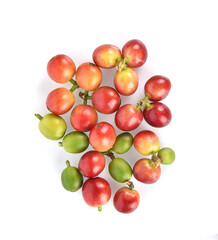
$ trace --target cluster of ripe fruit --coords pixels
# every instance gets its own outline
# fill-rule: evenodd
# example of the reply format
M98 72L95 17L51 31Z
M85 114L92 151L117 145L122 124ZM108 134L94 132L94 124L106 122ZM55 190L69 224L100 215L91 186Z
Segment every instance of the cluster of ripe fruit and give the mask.
M57 55L48 62L47 69L48 74L51 79L58 83L65 83L69 81L72 83L72 87L68 89L61 87L54 90L47 95L46 106L50 112L43 117L39 114L35 114L39 121L39 129L42 134L49 139L56 140L63 138L59 145L63 147L67 152L74 153L80 153L86 150L90 144L94 149L83 154L79 162L78 167L71 166L69 160L65 161L67 166L63 171L61 175L62 186L69 191L74 192L82 187L82 194L85 201L88 205L99 209L108 202L111 196L111 189L109 183L104 179L98 176L102 172L105 167L105 155L111 158L108 168L111 177L116 181L128 185L121 188L115 193L113 201L115 208L120 212L125 213L129 213L135 210L138 206L140 197L131 180L132 175L140 182L149 184L155 182L159 179L161 172L160 164L171 164L175 159L175 154L173 150L167 147L160 149L160 144L158 136L153 132L148 130L144 130L139 132L133 137L129 131L136 129L140 124L144 118L147 123L154 127L163 127L170 123L171 117L171 113L168 107L159 101L165 98L170 90L171 86L170 80L163 76L158 75L151 77L145 84L144 89L145 97L139 100L137 104L126 104L120 107L121 103L121 99L120 94L127 96L132 95L136 90L138 86L138 76L134 69L143 65L147 58L147 50L145 46L141 41L135 39L127 42L123 47L121 52L119 48L113 45L108 44L102 45L95 49L93 53L93 63L87 62L82 64L76 69L75 65L72 59L65 55ZM133 145L140 154L147 156L152 156L137 160L132 168L128 162L122 158L117 157L113 154L125 154ZM114 79L114 84L115 88L108 86L100 86L102 79L102 73L100 68L116 68ZM98 116L97 111L104 114L108 114L115 113L115 124L123 132L117 136L114 128L109 122L98 122ZM70 120L72 127L76 130L65 134L67 125L64 119L60 116L71 110ZM83 100L83 104L78 104L72 110L75 100L73 91L78 88L84 89L78 94ZM86 104L90 100L92 105ZM90 132L88 137L85 132ZM87 178L84 183L84 177ZM73 78L75 74L75 81Z

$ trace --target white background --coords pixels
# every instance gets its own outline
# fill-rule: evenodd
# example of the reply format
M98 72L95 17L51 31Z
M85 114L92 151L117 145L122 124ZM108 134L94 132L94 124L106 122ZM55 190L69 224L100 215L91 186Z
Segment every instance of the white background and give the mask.
M217 144L218 126L217 110L218 52L218 41L217 30L218 26L217 1L208 0L158 1L96 1L23 1L0 1L0 17L1 31L0 46L1 92L0 96L1 114L0 216L1 222L0 238L6 240L11 239L114 239L203 239L218 233L218 173ZM134 213L126 215L116 212L112 203L114 192L124 184L118 184L110 177L106 168L100 176L105 177L110 182L112 189L112 198L100 213L94 208L88 207L82 198L81 189L75 193L65 192L60 181L60 175L65 166L65 161L69 159L72 165L77 166L81 154L73 155L58 147L58 143L44 138L38 130L38 121L35 117L34 113L46 114L45 100L49 91L61 86L49 79L46 70L47 61L56 54L62 53L70 56L78 66L85 61L92 61L92 52L99 44L110 43L121 48L129 40L135 38L144 42L148 50L148 59L144 66L136 70L140 79L140 85L135 94L130 97L122 97L122 103L136 103L143 95L143 86L148 78L156 74L161 74L170 78L172 85L171 92L163 102L171 109L173 117L170 125L161 129L155 129L144 123L131 134L143 129L150 129L156 132L160 138L161 147L168 146L176 151L176 160L171 166L162 166L162 175L158 182L152 185L145 185L134 180L135 188L141 195L140 205ZM103 85L113 85L113 77L115 70L103 70ZM132 164L142 156L132 148L124 157ZM99 115L99 121L108 120L114 125L113 116ZM68 132L73 130L69 123L69 113L64 116L69 126ZM82 103L77 96L76 103ZM65 84L66 87L70 88L70 84Z

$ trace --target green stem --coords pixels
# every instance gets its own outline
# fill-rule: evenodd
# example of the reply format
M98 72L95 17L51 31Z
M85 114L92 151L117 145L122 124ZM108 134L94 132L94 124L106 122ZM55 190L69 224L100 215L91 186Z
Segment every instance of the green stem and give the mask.
M59 147L63 147L63 143L61 142L58 143Z
M71 166L69 160L67 160L66 163L67 167L70 167Z
M43 118L40 114L35 114L36 117L40 120Z
M83 104L86 105L87 105L87 101L88 91L86 89L83 96L84 97Z
M79 86L75 80L71 79L70 81L73 85L70 89L71 92L74 92L78 87L79 89Z

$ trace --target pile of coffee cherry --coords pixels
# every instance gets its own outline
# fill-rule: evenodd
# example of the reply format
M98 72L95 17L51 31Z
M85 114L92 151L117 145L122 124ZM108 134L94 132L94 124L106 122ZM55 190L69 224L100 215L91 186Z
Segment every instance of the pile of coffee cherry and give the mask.
M134 68L140 67L147 61L147 48L140 40L134 39L129 41L123 46L122 51L116 46L109 44L105 44L96 48L93 53L93 63L89 62L82 63L77 69L72 59L66 55L60 54L50 59L47 65L47 71L50 78L57 83L63 84L69 81L72 85L70 89L64 87L56 88L48 94L46 102L47 109L51 112L43 116L35 114L39 121L39 131L47 138L53 140L63 139L58 144L70 153L82 153L91 145L93 150L85 152L80 159L77 167L71 165L67 159L66 166L61 175L61 181L64 188L69 191L74 192L82 188L82 197L90 207L97 207L100 212L111 196L111 188L108 181L98 176L105 169L105 155L111 159L108 168L111 177L116 181L125 185L114 194L113 203L116 210L122 213L131 213L138 207L140 199L139 193L134 189L134 185L131 180L132 174L136 180L146 184L156 183L161 174L161 164L171 164L175 159L175 153L171 148L165 147L160 149L160 142L158 137L153 131L147 130L139 131L134 137L130 132L138 127L144 119L149 124L154 127L163 127L169 124L171 120L171 113L169 108L160 101L168 95L171 87L171 81L166 77L157 74L146 81L144 87L144 98L138 100L137 104L126 104L121 106L121 95L130 96L137 90L139 78ZM136 161L133 167L125 160L114 155L124 154L133 146L142 156L141 160ZM114 88L110 86L100 86L102 82L102 68L106 69L113 68L117 69L114 76ZM98 113L109 114L115 113L115 125L123 132L118 135L110 122L98 122ZM66 134L67 126L66 121L60 116L70 111L70 122L75 131L70 132ZM78 88L82 90L78 93L84 103L74 106L75 98L73 92Z

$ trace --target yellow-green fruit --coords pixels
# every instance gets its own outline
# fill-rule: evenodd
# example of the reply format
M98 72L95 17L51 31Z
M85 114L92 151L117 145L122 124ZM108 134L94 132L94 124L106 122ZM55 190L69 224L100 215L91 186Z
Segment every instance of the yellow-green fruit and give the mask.
M35 116L39 119L40 119L39 125L39 129L42 134L43 135L47 138L52 140L56 140L61 139L64 135L66 131L67 127L65 120L61 117L57 115L50 113L48 114L47 114L43 117L38 114L35 114Z
M159 151L157 156L161 159L161 163L164 164L168 165L174 162L175 158L175 152L170 148L164 147L166 148L163 148Z

